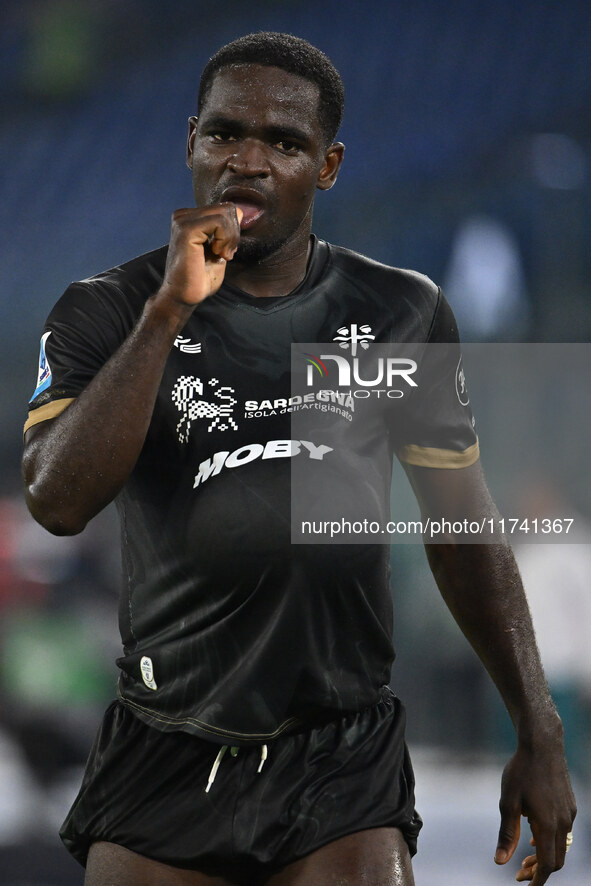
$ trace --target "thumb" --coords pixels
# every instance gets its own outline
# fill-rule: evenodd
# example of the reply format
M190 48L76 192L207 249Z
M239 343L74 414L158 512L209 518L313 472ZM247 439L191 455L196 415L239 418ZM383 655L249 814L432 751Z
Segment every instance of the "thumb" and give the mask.
M519 842L521 818L520 810L513 810L509 811L501 812L501 823L494 861L499 865L504 864L511 859Z

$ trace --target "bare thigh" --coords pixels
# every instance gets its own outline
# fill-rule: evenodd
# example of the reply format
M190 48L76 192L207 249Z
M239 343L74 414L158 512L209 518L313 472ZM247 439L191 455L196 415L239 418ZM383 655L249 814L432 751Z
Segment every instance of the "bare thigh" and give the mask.
M378 828L361 831L332 842L302 859L287 866L280 872L260 881L256 886L366 886L415 886L409 850L400 830L393 828ZM89 852L84 886L236 886L236 882L170 866L147 858L115 844L102 842L93 844ZM255 886L254 882L245 880L241 886Z
M99 842L92 845L88 857L84 886L235 886L223 878L213 877L193 871L176 868L147 858L118 845L106 842Z
M279 873L266 880L264 886L351 886L414 886L414 879L408 846L400 830L395 828L377 828L361 831L344 837L325 846L302 859L287 866Z

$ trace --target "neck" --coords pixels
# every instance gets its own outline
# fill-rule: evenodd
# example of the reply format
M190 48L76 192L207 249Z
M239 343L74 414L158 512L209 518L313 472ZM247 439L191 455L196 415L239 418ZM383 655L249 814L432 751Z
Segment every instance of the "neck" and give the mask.
M257 297L275 297L287 295L299 285L305 276L311 247L311 243L308 236L305 243L301 244L287 254L281 249L275 254L260 262L252 263L244 263L234 260L228 264L226 272L226 279L234 285L246 292Z

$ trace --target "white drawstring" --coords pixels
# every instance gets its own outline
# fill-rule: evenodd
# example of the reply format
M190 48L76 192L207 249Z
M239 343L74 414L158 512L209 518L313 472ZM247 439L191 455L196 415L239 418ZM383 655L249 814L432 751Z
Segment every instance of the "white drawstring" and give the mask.
M217 772L224 755L228 749L228 746L222 746L219 751L212 766L209 776L205 792L209 792L211 787L215 780ZM268 747L266 743L261 746L261 755L259 765L257 770L257 774L260 773L268 756ZM231 747L231 754L234 758L238 755L239 749L238 747Z
M261 772L268 755L268 749L266 744L263 744L261 748L261 757L258 769L257 770L257 774Z
M208 782L204 792L209 792L210 789L215 779L219 766L224 755L228 748L228 746L222 746L219 751L216 757L209 775Z

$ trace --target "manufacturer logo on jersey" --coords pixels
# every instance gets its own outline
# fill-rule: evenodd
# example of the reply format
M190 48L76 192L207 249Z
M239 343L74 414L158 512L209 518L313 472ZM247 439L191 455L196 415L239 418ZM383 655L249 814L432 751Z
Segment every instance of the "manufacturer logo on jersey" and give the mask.
M188 442L192 423L199 419L212 419L207 428L208 433L214 430L225 431L230 429L238 431L238 427L232 416L233 409L237 402L234 387L221 385L217 378L209 380L208 385L215 389L210 393L221 402L213 402L197 398L203 394L204 388L203 382L195 376L180 376L172 389L172 401L183 415L175 428L181 443Z
M202 345L200 342L191 342L190 338L185 338L180 335L174 340L174 346L178 348L182 353L193 354L201 353Z
M362 348L367 349L370 342L375 340L375 336L371 332L371 327L368 325L357 326L357 324L351 324L350 328L345 326L338 329L337 334L332 340L340 343L340 347L344 349L351 348L351 355L355 356L357 352L357 345L360 344Z
M154 678L153 664L151 658L147 656L143 656L140 662L140 669L142 677L144 683L149 689L154 690L158 688Z
M39 364L37 382L35 390L31 398L31 401L50 386L52 381L52 371L47 357L45 348L48 337L51 335L51 331L44 333L41 339L40 345Z
M456 393L459 401L462 406L467 406L469 403L469 398L467 390L466 380L461 356L456 369L455 381Z

